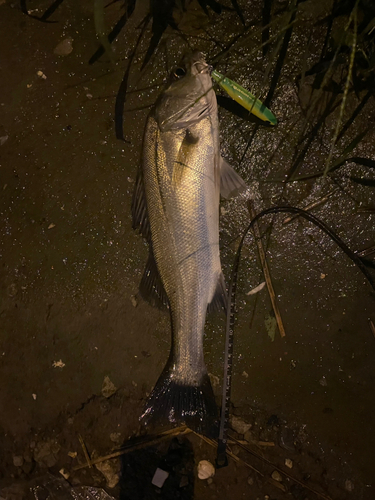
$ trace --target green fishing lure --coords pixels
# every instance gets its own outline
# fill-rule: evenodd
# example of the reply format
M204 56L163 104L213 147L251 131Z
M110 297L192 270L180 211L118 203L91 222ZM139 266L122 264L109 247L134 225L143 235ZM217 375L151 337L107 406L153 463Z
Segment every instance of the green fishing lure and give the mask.
M211 76L228 94L233 99L246 109L263 121L267 122L273 125L277 125L277 119L273 114L263 103L247 90L235 82L231 80L215 70L212 70Z

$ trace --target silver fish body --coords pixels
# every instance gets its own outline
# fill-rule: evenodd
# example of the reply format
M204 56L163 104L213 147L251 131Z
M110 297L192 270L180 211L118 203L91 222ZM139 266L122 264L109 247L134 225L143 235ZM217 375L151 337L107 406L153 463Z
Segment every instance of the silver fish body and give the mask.
M200 53L195 53L185 58L180 74L162 94L148 118L144 138L142 164L133 200L133 227L140 228L150 245L150 256L140 288L141 295L154 297L156 302L164 302L169 306L172 326L172 346L169 360L146 405L143 416L146 421L153 417L165 417L172 422L183 421L200 432L209 433L214 424L217 410L203 355L203 335L207 309L210 304L218 309L226 307L226 295L219 254L219 209L222 161L220 156L217 105L208 67Z

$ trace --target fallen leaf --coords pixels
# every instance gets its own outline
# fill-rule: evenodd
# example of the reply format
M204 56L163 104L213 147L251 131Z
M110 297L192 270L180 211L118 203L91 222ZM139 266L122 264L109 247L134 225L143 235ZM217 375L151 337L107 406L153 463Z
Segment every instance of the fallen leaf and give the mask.
M247 293L246 295L252 295L257 293L263 289L266 283L267 282L263 282L248 292Z

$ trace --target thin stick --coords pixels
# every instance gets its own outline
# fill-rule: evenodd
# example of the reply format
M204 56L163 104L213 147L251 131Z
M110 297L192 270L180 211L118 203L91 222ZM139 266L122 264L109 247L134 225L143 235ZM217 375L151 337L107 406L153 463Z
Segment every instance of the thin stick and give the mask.
M363 250L355 252L359 257L365 257L369 255L370 255L375 252L375 245L373 245Z
M87 464L81 464L73 468L73 471L79 470L84 468L110 459L115 458L135 450L148 446L155 444L171 436L176 435L183 435L192 432L190 429L185 426L182 426L177 428L168 430L155 437L155 438L144 441L135 445L128 446L123 449L105 456L99 457L95 459L91 460L89 459Z
M230 451L227 448L225 453L235 461L239 463L240 462L242 463L263 477L264 475L258 470L250 464L241 459L235 455ZM208 444L215 448L217 448L218 444L217 441L215 441L211 439L197 433L193 431L194 435L195 434Z
M350 15L348 23L345 31L346 33L349 28L352 18L354 19L354 25L352 45L349 63L348 73L343 96L342 103L340 109L339 117L337 121L334 135L328 157L326 161L324 176L326 176L330 168L330 165L335 145L338 138L339 132L341 125L347 97L352 76L354 62L356 50L357 38L357 7L360 0L356 0L354 7Z
M325 196L321 198L307 206L302 209L306 210L310 210L326 202L338 189L337 187L331 191ZM282 223L284 225L299 217L299 214L297 214L286 218Z
M281 337L285 337L285 330L283 324L278 306L276 301L276 297L272 283L270 274L263 246L261 239L259 227L256 221L253 226L253 231L254 235L258 248L261 263L263 270L264 275L274 312ZM247 207L252 220L256 215L253 204L252 200L248 200Z
M369 325L372 332L375 338L375 326L372 320L370 318L369 320Z
M85 464L85 468L87 466L90 468L92 468L92 463L82 436L79 433L78 437L83 450L84 455L87 462L87 464Z

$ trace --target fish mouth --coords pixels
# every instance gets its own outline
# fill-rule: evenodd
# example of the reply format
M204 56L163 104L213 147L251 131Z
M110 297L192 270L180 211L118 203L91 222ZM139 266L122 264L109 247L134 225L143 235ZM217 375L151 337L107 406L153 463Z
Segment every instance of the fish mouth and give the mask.
M194 69L197 74L203 73L206 72L210 72L210 66L205 60L205 56L202 52L196 51L189 57L192 70Z

